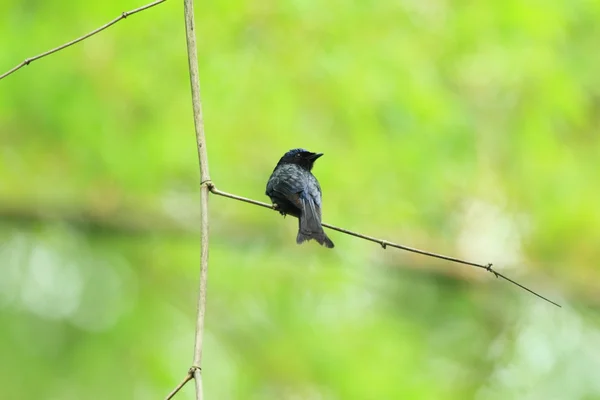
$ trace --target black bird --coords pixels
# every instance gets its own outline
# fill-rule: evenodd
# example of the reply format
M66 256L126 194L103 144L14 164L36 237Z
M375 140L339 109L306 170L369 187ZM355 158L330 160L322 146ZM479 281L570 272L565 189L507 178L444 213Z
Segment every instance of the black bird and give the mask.
M328 248L333 248L334 244L324 232L321 223L321 189L319 183L311 172L315 160L322 156L322 153L313 153L303 149L294 149L287 152L279 161L267 183L266 193L282 215L290 214L299 218L299 230L296 240L298 244L314 238L320 244Z

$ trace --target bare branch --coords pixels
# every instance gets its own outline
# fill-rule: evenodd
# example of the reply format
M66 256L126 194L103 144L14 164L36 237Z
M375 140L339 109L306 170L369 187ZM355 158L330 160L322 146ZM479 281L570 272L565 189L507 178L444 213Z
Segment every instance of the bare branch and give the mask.
M0 76L0 80L10 75L23 67L28 65L34 61L69 47L94 35L106 29L129 16L145 10L155 6L166 1L167 0L158 0L148 4L132 10L123 12L120 16L84 35L45 52L37 55L33 57L27 58L22 62Z
M200 171L201 192L200 196L201 218L201 248L200 277L197 310L196 328L193 363L196 392L196 400L203 400L201 364L203 345L204 319L205 315L209 246L208 203L210 179L208 164L202 110L200 96L200 91L194 16L193 0L184 0L184 11L188 60L192 97L193 112Z
M196 398L198 399L202 399L203 393L203 384L202 379L201 372L200 368L196 368L195 370L194 368L194 376L196 392Z
M415 253L456 263L467 265L483 269L493 274L497 278L501 278L558 307L562 307L561 305L541 295L522 285L498 272L492 268L492 264L482 264L471 262L456 258L422 250L402 245L385 240L365 235L341 228L325 223L321 226L349 235L366 240L380 244L385 250L388 246ZM244 202L263 207L276 210L275 206L270 204L246 198L218 190L211 181L209 184L210 191L214 194L225 197Z
M169 394L165 399L165 400L169 400L173 398L187 383L188 382L195 377L194 376L194 375L196 368L191 367L193 368L190 368L186 376Z

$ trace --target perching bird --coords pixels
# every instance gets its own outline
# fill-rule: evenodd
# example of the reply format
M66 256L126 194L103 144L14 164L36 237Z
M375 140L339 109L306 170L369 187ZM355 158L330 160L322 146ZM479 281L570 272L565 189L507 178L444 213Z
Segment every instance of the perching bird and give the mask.
M296 241L299 244L310 239L314 239L323 246L330 248L334 247L333 243L324 232L321 223L321 189L317 180L311 172L315 160L322 156L322 153L313 153L303 149L294 149L287 152L279 161L267 183L266 193L282 215L290 214L299 218L299 229Z

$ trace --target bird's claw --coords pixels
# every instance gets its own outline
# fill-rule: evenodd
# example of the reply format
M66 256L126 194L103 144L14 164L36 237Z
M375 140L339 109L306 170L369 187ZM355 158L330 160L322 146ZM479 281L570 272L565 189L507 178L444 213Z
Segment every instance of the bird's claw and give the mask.
M277 211L282 215L283 215L285 219L286 214L287 215L284 211L283 212L280 208L278 204L274 203L272 206L272 209Z

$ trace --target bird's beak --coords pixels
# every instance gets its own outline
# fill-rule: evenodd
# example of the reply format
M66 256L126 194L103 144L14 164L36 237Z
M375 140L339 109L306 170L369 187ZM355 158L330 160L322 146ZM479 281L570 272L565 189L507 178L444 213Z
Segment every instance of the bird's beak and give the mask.
M322 154L324 153L313 153L306 158L309 160L314 161L324 155Z

